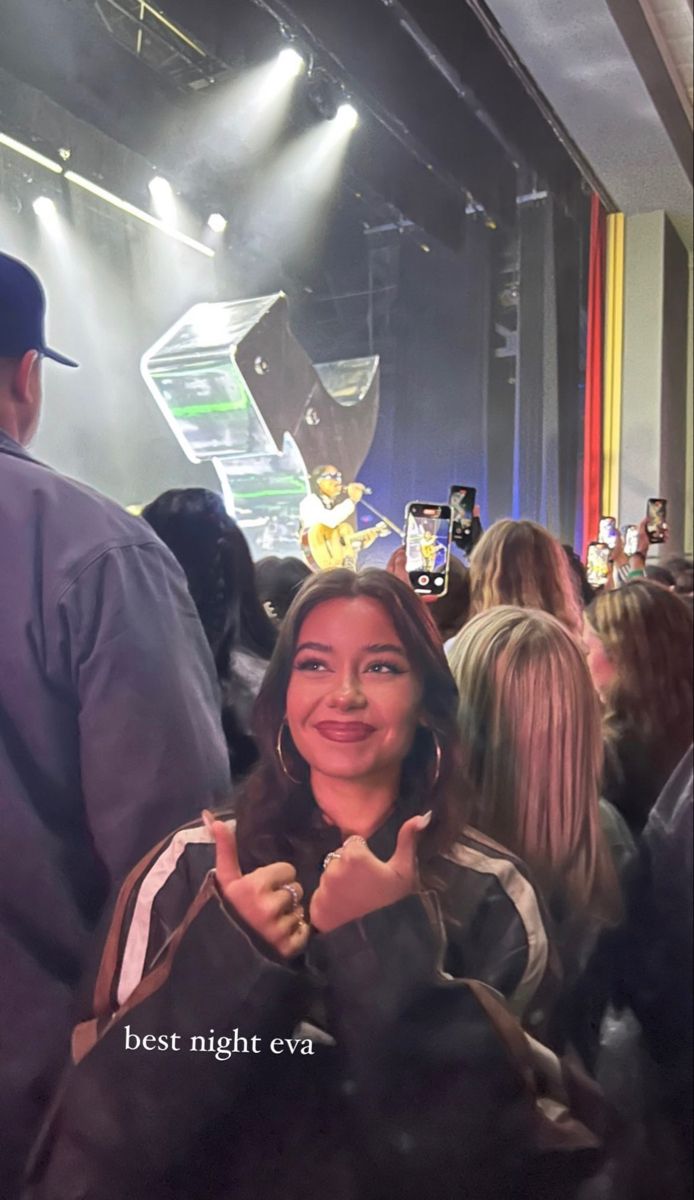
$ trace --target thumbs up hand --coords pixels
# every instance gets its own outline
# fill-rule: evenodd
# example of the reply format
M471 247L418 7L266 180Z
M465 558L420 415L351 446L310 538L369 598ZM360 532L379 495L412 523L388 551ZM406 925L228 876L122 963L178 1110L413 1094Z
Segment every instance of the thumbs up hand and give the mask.
M350 837L328 863L323 873L320 884L311 901L310 916L312 925L321 932L326 933L380 908L387 907L415 891L418 883L417 858L417 844L420 836L431 820L431 813L413 817L404 823L400 829L394 854L388 862L382 862L372 853L362 838Z
M239 863L235 830L231 831L224 822L215 819L205 810L203 819L216 844L216 859L215 874L219 888L225 900L236 911L243 921L283 958L290 959L303 952L309 937L309 927L305 921L302 903L303 891L297 880L294 867L288 863L274 863L243 876Z

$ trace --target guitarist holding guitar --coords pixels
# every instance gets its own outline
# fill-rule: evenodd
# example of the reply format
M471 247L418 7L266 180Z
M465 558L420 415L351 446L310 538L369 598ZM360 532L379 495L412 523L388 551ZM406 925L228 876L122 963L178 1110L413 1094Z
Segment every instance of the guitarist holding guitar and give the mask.
M388 536L390 523L383 519L376 527L357 533L351 521L357 505L369 490L363 484L355 482L344 487L341 473L333 464L317 467L311 477L313 492L303 500L300 507L301 529L300 535L302 551L310 567L315 571L345 567L356 570L359 551L369 546L380 536Z

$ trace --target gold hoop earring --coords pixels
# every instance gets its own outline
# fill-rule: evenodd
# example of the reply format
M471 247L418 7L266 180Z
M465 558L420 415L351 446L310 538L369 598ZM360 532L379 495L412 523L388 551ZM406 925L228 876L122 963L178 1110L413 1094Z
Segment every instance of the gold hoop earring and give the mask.
M430 729L429 732L430 732L434 743L435 753L435 768L434 777L431 786L431 792L435 789L439 781L441 771L442 755L442 751L440 741L436 732Z
M280 767L285 777L295 784L299 785L302 781L292 776L287 768L284 758L282 744L282 739L283 731L287 723L285 718L280 726L278 733L276 744L276 752Z

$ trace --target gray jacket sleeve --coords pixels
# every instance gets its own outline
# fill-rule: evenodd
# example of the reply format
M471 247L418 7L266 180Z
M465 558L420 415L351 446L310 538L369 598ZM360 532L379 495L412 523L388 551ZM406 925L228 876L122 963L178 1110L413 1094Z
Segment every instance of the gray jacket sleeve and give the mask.
M146 848L172 828L195 817L203 807L222 803L230 794L228 757L221 727L219 698L211 653L179 565L162 545L152 542L108 549L84 568L58 598L59 636L52 640L64 662L55 664L58 679L68 673L78 699L81 776L86 815L95 846L115 882L120 880Z

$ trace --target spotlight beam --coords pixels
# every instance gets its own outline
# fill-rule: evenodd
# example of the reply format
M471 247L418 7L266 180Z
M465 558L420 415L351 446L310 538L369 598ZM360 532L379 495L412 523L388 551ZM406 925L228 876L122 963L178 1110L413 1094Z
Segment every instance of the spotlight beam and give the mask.
M100 199L185 245L210 258L215 257L215 251L209 247L174 228L160 219L131 204L82 176L70 170L64 173L66 180L78 186Z

